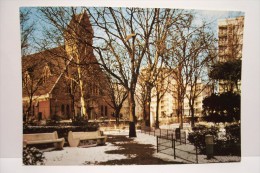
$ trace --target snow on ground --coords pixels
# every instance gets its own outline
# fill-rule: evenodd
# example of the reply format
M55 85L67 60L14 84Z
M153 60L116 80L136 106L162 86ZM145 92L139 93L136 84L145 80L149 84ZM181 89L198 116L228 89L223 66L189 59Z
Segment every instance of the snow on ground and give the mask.
M79 165L90 164L94 164L97 162L104 162L110 160L114 160L118 159L118 160L127 158L126 156L118 154L106 154L105 151L114 150L118 149L118 147L111 144L112 143L107 143L107 145L105 146L91 147L86 148L76 147L64 147L64 149L59 151L57 151L45 152L44 155L46 159L45 165Z
M167 150L169 151L164 151L164 153L159 153L155 152L153 156L164 160L167 161L171 161L189 163L196 163L195 147L193 145L189 144L183 145L185 144L181 145L176 145L176 153L177 157L176 159L174 159L173 154L173 149L171 148ZM212 159L208 160L206 155L198 155L198 163L212 163L231 162L239 162L241 158L242 157L234 156L215 156ZM136 138L135 139L136 142L144 144L150 144L154 145L154 148L156 148L156 137L155 137L151 135L140 133L137 134L138 137ZM178 158L179 157L177 156L181 157L182 158ZM170 155L169 154L172 154L172 156ZM168 154L164 154L165 153L166 153Z
M133 158L137 155L126 156L119 154L106 154L105 151L116 150L120 148L108 142L107 142L106 146L91 147L87 148L71 147L64 147L64 149L60 151L53 151L44 153L46 160L45 165L81 165L88 164L93 165L99 162L102 162L110 160L117 160L129 158ZM196 156L193 154L189 154L183 151L188 151L191 153L195 153L194 146L189 144L185 145L176 146L176 154L180 156L186 160L179 158L174 159L174 157L169 155L169 154L173 153L173 149L170 149L163 151L168 154L159 153L155 152L153 156L167 161L171 161L189 163L195 163ZM225 162L236 162L240 161L240 157L232 156L215 156L213 159L207 160L205 155L198 155L198 163ZM137 136L134 141L141 144L150 144L154 146L154 149L156 149L156 137L146 134L140 133L140 131L137 131ZM105 131L104 134L115 135L123 135L128 136L129 132L128 130L120 130L116 131ZM125 141L121 141L123 142L118 142L118 144L125 143Z

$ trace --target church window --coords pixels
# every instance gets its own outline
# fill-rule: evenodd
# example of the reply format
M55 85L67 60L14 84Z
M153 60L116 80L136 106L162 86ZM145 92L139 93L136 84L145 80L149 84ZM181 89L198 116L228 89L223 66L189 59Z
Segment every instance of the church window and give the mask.
M49 65L46 63L45 67L43 69L43 75L42 73L43 77L42 75L43 81L44 82L48 81L47 80L51 75L51 73Z

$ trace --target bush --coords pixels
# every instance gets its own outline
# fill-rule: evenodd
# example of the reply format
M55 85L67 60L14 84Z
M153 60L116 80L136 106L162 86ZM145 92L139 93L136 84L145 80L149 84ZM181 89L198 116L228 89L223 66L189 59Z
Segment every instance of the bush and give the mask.
M218 130L216 127L212 127L208 128L207 127L203 125L198 125L200 126L197 126L192 129L194 131L190 133L189 132L188 139L194 146L197 146L200 152L200 153L204 154L206 151L206 149L205 136L209 134L212 135L213 135L213 140L215 141L217 140L217 136Z
M27 125L23 127L23 132L24 134L37 133L51 133L55 131L57 131L58 135L59 139L60 138L64 137L67 142L68 132L71 131L75 132L84 131L94 131L98 130L99 127L97 123L89 123L83 126L76 126L70 125L58 124L51 126L47 125L43 126L29 126Z
M51 119L54 121L61 121L63 119L61 117L57 115L53 115Z
M231 124L233 125L226 126L227 139L232 141L236 144L240 144L241 140L240 124Z
M73 118L72 125L77 126L87 126L88 124L88 120L84 118L86 117L81 116L76 116L74 120Z
M188 138L189 142L198 147L200 153L202 154L206 154L206 148L205 137L208 133L209 134L213 135L214 147L214 155L241 155L240 142L240 125L238 124L232 124L234 125L227 126L226 129L226 138L224 139L218 139L217 135L219 131L218 128L214 127L208 128L205 126L201 125L193 128L193 132L189 133Z
M44 163L44 157L42 152L34 147L26 147L28 148L24 148L23 153L23 164L26 165L43 165Z

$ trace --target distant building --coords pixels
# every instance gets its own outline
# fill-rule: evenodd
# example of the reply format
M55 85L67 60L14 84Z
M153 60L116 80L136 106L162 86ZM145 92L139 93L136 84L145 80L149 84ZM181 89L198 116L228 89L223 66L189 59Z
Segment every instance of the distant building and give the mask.
M163 74L158 76L160 76L157 80L157 84L156 84L159 89L155 89L157 88L155 86L152 90L151 96L150 113L151 118L150 118L152 122L155 120L156 114L157 99L156 94L158 91L155 90L159 90L160 99L158 107L159 118L163 118L172 116L176 115L176 104L177 106L175 91L176 93L175 88L176 82L174 78L173 79L173 74L169 74L169 71L165 69L163 69L162 72Z
M177 117L178 102L177 83L173 73L169 73L169 69L165 68L161 70L162 74L161 76L160 74L157 80L157 85L159 85L159 90L161 97L158 106L158 111L159 119L163 118L172 117ZM202 108L203 110L202 103L203 99L208 96L212 94L212 89L208 86L202 83L199 79L196 85L198 95L195 100L194 103L195 116L199 117L202 116ZM155 123L156 115L157 99L156 95L157 91L156 92L156 87L153 87L151 95L150 114L150 116L151 124ZM191 115L188 97L186 97L190 94L191 90L191 86L189 85L187 86L183 105L183 113L184 117L188 117Z
M106 80L105 75L97 64L94 63L98 61L94 55L92 46L93 40L93 30L86 12L74 16L70 22L64 34L65 44L59 47L51 49L47 49L41 52L22 57L23 94L23 111L24 115L28 114L29 119L36 119L36 120L57 118L58 117L62 119L71 119L78 115L82 115L81 98L84 98L86 112L89 119L96 119L102 116L110 118L113 111L107 104L107 98L106 94L102 89L106 84ZM79 59L81 63L91 63L91 65L86 66L83 68L78 68ZM83 39L85 44L80 44Z
M163 72L165 76L157 80L160 84L162 97L161 98L158 105L158 109L159 119L161 118L172 117L177 117L178 99L177 86L177 82L175 78L173 73L169 73L169 69L164 69ZM198 117L202 116L202 102L205 97L211 95L212 91L209 86L204 85L199 79L197 85L197 90L202 92L198 92L198 95L195 101L194 107L195 111L195 116L199 116ZM155 122L156 116L156 109L157 103L156 90L157 89L153 88L152 93L152 95L150 107L150 116L151 124ZM189 99L185 96L183 104L183 113L184 117L188 117L191 115L190 112ZM188 96L191 91L189 84L186 89L186 96L187 94Z
M219 40L218 42L219 52L218 61L220 62L224 62L231 61L237 59L241 59L242 61L242 54L243 40L244 22L244 18L242 15L241 17L225 19L222 19L218 21L218 36ZM221 93L225 92L230 89L229 88L226 81L220 80L218 89L219 93ZM241 85L239 82L239 86Z
M205 97L210 96L213 92L211 88L211 86L203 84L200 80L199 79L196 85L197 91L196 90L197 96L194 101L194 113L195 117L199 117L202 116L203 105L203 101ZM191 116L191 112L189 104L189 100L186 96L184 99L184 116L187 117ZM191 87L189 84L186 89L186 95L189 95L191 91Z

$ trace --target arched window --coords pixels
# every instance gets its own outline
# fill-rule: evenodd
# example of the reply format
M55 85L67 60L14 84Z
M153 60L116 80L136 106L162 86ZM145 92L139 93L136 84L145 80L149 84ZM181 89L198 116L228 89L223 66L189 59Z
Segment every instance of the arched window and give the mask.
M61 108L61 114L64 115L65 113L65 107L62 103Z
M43 79L43 82L47 82L46 81L51 75L51 71L49 65L46 63L45 67L43 69L43 75L42 73L43 77L42 75Z

